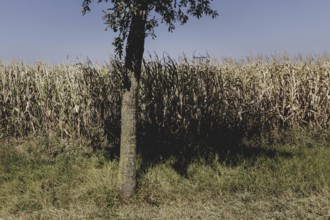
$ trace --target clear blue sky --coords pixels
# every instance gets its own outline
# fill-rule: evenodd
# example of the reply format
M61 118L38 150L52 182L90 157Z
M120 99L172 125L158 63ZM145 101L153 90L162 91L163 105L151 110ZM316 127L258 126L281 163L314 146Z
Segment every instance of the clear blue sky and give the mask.
M148 38L146 42L146 52L162 54L166 52L173 57L177 57L185 53L188 57L194 55L205 55L207 51L211 57L221 59L225 57L243 58L249 55L282 53L287 52L293 55L298 53L309 54L319 54L330 50L330 0L214 0L212 6L221 14L214 20L205 17L201 20L191 19L189 23L184 26L178 25L174 33L167 33L167 29L162 25L155 30L158 36L155 40ZM104 3L92 5L92 12L82 17L81 10L82 0L1 0L0 15L0 60L18 60L29 62L40 60L48 62L66 62L68 55L73 61L77 57L83 60L88 57L101 63L108 61L114 50L111 43L115 34L110 31L105 31L105 26L101 18L103 9L108 6Z

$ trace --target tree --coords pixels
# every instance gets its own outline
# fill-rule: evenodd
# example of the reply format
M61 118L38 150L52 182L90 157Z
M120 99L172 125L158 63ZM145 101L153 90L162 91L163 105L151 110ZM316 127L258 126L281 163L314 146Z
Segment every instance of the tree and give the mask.
M122 59L125 46L125 59L124 66L125 72L123 81L124 91L122 99L121 114L120 160L119 164L118 185L121 198L128 198L134 193L136 186L136 149L137 99L144 49L145 39L148 35L155 39L155 29L160 23L164 23L168 26L168 31L171 32L175 29L175 23L178 22L182 25L186 23L190 16L200 18L204 15L210 16L214 18L218 15L217 11L211 9L210 3L214 0L97 0L98 3L105 2L109 2L111 7L104 11L103 19L108 28L118 33L118 37L114 38L113 44L120 59ZM83 9L83 14L90 11L90 6L93 0L84 0L82 5Z

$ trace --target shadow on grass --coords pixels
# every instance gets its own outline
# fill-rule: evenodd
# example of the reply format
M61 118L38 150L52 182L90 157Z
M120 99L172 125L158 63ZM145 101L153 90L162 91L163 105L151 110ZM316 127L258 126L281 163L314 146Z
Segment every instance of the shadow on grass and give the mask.
M192 130L173 134L169 129L156 127L151 125L147 125L142 128L138 137L138 153L142 159L142 164L140 168L142 172L150 167L166 161L173 158L175 162L173 167L181 176L186 176L189 164L197 160L201 160L209 164L213 163L215 158L218 162L227 166L238 166L244 162L249 161L253 164L259 157L266 157L270 158L279 157L290 158L294 155L290 153L278 150L274 147L265 147L258 138L248 138L251 137L258 137L258 131L250 131L248 136L243 128L229 128L224 126L211 130L206 128L204 132L196 132ZM119 158L119 142L107 152L107 159ZM243 141L247 139L249 143Z
M201 160L208 164L213 163L215 159L220 163L229 166L238 166L247 161L248 161L252 164L260 157L265 157L272 158L279 157L290 158L293 156L291 153L278 150L273 147L262 146L261 141L257 138L251 138L248 142L243 140L249 139L243 131L244 130L239 128L231 129L221 127L205 134L194 134L192 135L186 134L175 136L165 132L160 135L150 133L144 137L139 153L142 155L143 161L142 169L148 168L148 167L166 160L173 157L176 161L173 167L180 175L185 176L187 175L187 169L190 163ZM257 134L249 134L252 135L257 136Z

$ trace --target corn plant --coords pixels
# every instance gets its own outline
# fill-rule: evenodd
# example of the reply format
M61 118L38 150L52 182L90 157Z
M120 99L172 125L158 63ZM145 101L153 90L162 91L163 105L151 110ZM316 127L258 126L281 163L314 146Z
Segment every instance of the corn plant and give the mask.
M215 138L220 132L227 132L229 136L236 132L240 134L251 134L264 131L282 131L290 129L303 129L328 130L330 126L330 61L328 56L295 59L283 57L249 59L242 61L227 59L220 64L214 63L192 62L187 59L178 62L168 57L161 59L157 57L144 62L139 93L139 111L138 115L140 138L143 139L148 132L163 138L179 138L189 142ZM97 142L106 138L114 143L119 141L120 110L122 77L122 63L113 59L109 65L93 66L88 64L62 65L53 66L40 63L28 66L18 62L0 63L0 136L22 136L44 132L52 132L64 138L86 137L93 142Z

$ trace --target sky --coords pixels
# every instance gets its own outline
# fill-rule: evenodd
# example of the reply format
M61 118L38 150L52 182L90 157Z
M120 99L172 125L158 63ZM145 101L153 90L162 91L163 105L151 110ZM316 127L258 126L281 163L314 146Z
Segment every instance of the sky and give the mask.
M208 55L212 58L220 60L227 57L239 59L249 56L282 54L287 53L291 55L303 54L307 55L320 54L330 51L330 0L214 0L211 7L219 12L219 16L215 19L204 17L200 20L191 18L186 25L182 26L178 24L173 33L168 33L166 26L160 26L156 28L157 39L146 38L145 54L157 54L162 57L164 53L174 58L184 55L188 57ZM69 61L82 61L88 59L100 63L107 62L114 54L114 48L111 43L116 34L110 30L106 31L102 18L102 10L108 8L110 3L92 4L92 11L82 17L82 0L1 0L0 15L0 61L6 61L17 60L29 63L40 61L54 63L65 63Z

